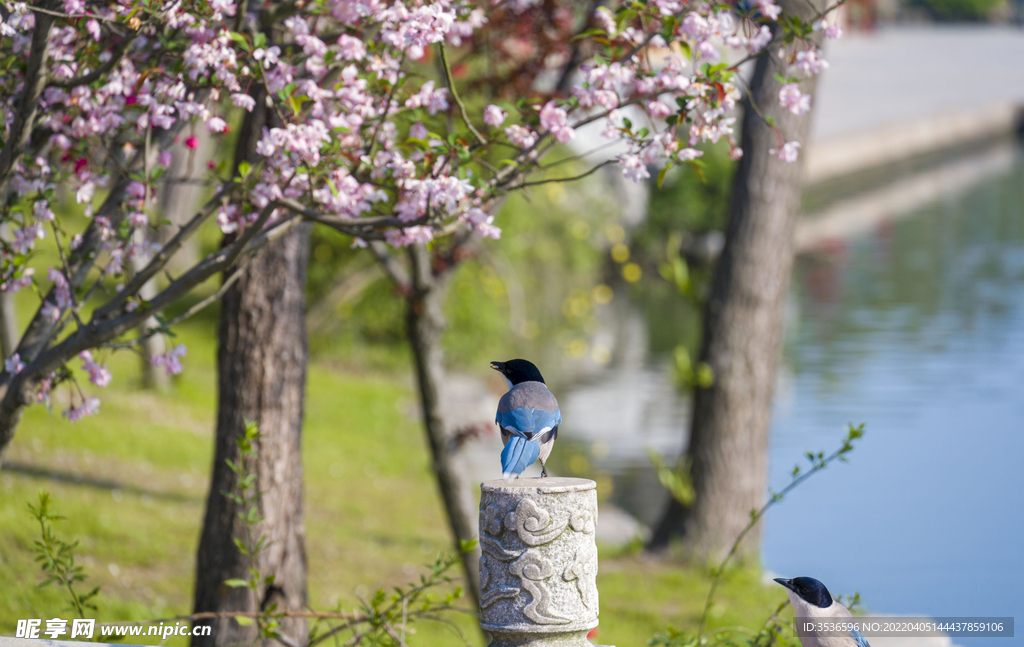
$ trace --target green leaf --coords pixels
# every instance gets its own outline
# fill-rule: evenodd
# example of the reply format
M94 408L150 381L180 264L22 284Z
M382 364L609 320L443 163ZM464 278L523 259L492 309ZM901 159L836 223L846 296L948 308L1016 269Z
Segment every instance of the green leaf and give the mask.
M239 44L241 47L247 51L251 51L251 47L249 43L248 39L245 35L238 32L233 32L228 32L228 37L233 41Z
M244 616L235 616L234 619L240 626L248 626L254 624L254 619L250 617Z
M468 540L462 539L460 542L460 548L461 552L466 553L471 553L475 550L479 543L477 539Z
M224 581L224 584L232 588L245 587L249 586L249 582L245 580L237 578L232 578Z
M659 172L657 178L657 188L661 189L666 175L668 171L672 169L674 165L671 163L667 163Z

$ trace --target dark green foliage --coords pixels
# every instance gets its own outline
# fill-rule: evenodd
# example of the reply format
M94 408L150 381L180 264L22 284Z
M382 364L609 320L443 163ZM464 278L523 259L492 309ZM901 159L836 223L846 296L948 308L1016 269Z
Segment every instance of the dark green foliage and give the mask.
M912 4L922 8L938 21L986 21L995 10L1004 4L1004 0L914 0Z

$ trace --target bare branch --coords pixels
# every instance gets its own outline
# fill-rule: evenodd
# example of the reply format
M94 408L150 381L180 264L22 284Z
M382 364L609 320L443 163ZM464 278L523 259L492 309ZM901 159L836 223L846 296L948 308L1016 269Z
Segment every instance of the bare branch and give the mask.
M113 349L125 349L140 345L150 338L193 316L221 298L226 291L237 281L248 267L255 255L249 257L230 274L223 282L220 288L213 293L192 306L183 313L167 321L162 327L149 330L135 339L123 342L108 342L100 346Z
M475 128L470 119L467 110L456 89L453 80L450 66L446 54L445 44L442 42L438 44L442 66L449 91L458 107L463 121L476 138L481 145L486 145L487 141L479 131Z
M134 275L122 291L96 311L92 319L105 318L119 309L128 299L139 291L143 285L156 275L182 246L187 239L196 232L205 221L211 216L222 200L232 192L234 188L230 185L224 188L209 200L190 221L181 227L174 237L169 240L142 270Z
M614 159L609 159L596 165L584 173L574 176L555 178L526 182L513 186L508 190L514 190L527 187L555 183L572 182L586 177L594 173L602 167L618 162Z

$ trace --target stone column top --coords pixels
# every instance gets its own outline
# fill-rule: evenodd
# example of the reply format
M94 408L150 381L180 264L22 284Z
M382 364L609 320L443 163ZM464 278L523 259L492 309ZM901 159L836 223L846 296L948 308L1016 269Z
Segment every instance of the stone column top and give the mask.
M497 492L514 493L526 490L547 493L559 493L582 492L596 489L596 482L589 479L562 477L550 477L538 478L521 478L510 480L498 479L486 481L481 483L482 492Z

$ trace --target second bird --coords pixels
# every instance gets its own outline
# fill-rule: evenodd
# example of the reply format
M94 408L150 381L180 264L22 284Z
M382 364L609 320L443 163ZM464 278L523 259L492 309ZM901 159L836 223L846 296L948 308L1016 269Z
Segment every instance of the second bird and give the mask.
M491 362L491 366L505 377L510 387L500 400L497 408L496 421L500 428L504 448L501 455L503 477L507 480L518 477L525 469L539 459L542 466L542 478L547 476L545 462L550 454L561 419L558 403L554 396L548 389L538 368L528 360L514 359L506 362Z

